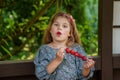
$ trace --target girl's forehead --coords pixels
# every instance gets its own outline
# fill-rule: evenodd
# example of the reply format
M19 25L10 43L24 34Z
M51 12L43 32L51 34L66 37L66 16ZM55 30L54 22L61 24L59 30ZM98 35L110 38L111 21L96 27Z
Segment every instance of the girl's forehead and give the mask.
M68 19L65 17L59 16L55 18L54 21L64 21L69 23Z

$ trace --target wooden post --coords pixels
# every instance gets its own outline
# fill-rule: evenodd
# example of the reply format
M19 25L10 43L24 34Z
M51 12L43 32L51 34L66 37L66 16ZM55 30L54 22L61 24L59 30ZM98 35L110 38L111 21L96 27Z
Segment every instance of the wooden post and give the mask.
M113 80L113 70L112 55L112 32L113 24L112 26L113 22L112 23L113 19L113 0L99 0L99 24L98 22L99 28L98 26L99 32L99 37L100 35L99 40L99 51L101 54L100 53L101 59L101 67L102 71L101 74L102 79L100 80Z

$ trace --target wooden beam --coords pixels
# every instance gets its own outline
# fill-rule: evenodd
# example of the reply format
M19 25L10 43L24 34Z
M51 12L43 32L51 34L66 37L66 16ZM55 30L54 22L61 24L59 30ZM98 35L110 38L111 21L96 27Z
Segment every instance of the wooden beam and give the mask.
M4 77L17 76L21 76L30 75L34 75L35 73L34 69L34 65L32 61L0 61L0 77Z

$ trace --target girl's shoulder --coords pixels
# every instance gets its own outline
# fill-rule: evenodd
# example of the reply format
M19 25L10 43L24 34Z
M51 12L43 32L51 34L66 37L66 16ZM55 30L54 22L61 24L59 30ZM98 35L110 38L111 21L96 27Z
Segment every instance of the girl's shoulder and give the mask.
M41 44L39 48L38 49L38 53L41 54L47 53L52 51L50 47L46 44L42 45Z
M42 44L44 45L40 45L39 49L46 49L51 48L47 45L49 44Z
M76 51L81 53L85 55L86 55L86 53L83 47L77 43L73 43L75 44L73 46L75 47L73 47Z
M74 48L82 48L82 46L80 44L76 43L75 43L71 46Z
M41 44L39 48L46 48L47 46L47 44L43 44L42 46Z
M41 45L39 48L40 51L41 49L44 50L56 50L56 49L50 46L48 45L50 44L43 44L45 45Z

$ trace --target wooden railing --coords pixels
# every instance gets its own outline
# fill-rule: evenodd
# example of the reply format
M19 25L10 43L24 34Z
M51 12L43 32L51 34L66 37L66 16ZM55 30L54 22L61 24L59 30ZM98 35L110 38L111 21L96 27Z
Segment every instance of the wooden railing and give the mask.
M0 80L39 80L35 77L34 70L35 69L34 66L33 61L1 61L0 64ZM100 69L100 59L98 58L96 58L97 63L96 66L96 70L95 74L98 74Z
M34 74L34 66L33 61L1 61L0 64L0 80L37 80L37 79Z
M35 77L34 72L34 66L33 61L0 61L0 80L39 80ZM114 55L113 58L113 72L114 80L120 80L120 55ZM95 69L96 69L94 75L92 79L89 80L101 80L101 76L102 78L101 73L102 69L101 64L101 58L99 57L94 58L95 62L96 60ZM107 73L106 71L106 75L109 75L108 71Z

